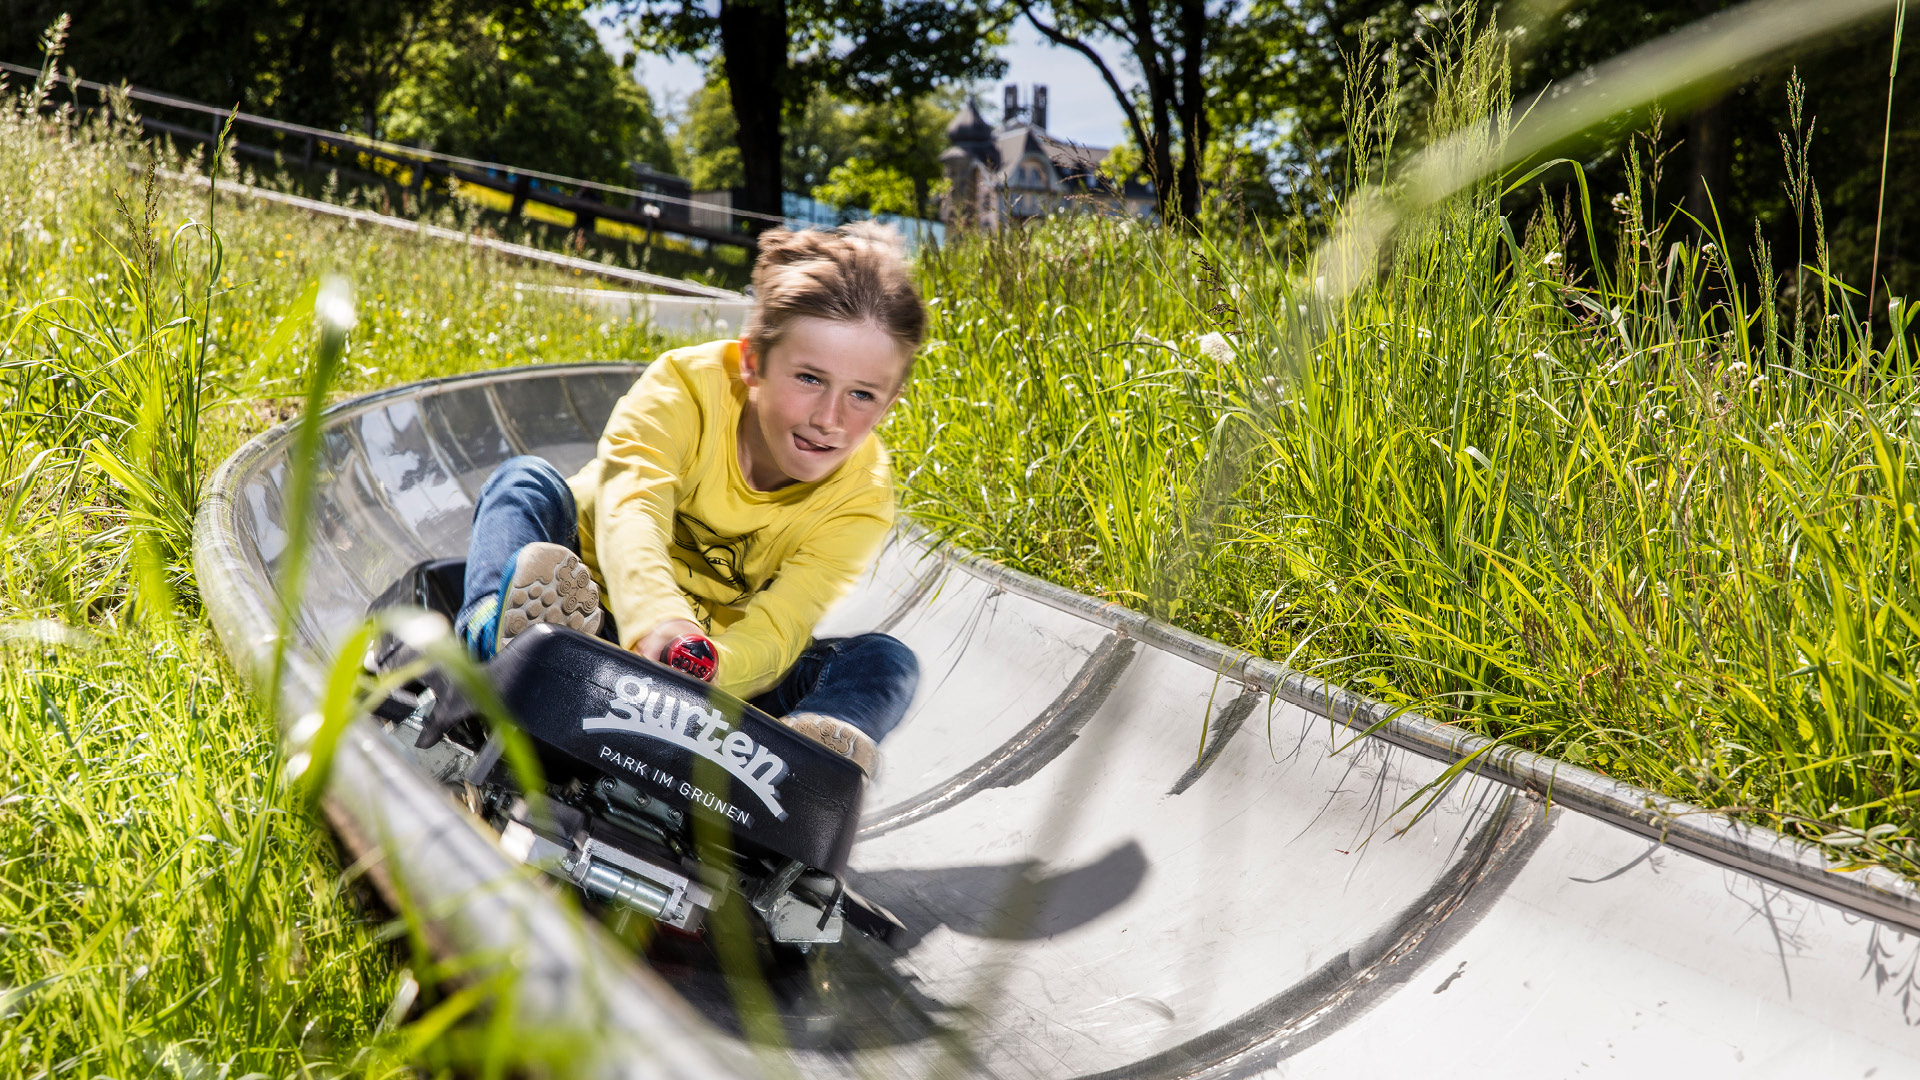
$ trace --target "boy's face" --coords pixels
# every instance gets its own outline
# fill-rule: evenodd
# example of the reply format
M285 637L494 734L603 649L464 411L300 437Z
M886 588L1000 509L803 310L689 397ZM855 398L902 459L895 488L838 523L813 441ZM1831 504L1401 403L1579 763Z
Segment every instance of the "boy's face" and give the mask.
M908 360L894 339L872 325L803 317L790 324L780 342L762 357L745 341L741 342L742 380L749 392L741 433L742 466L750 484L758 490L770 490L790 482L812 482L828 476L866 439L899 396Z

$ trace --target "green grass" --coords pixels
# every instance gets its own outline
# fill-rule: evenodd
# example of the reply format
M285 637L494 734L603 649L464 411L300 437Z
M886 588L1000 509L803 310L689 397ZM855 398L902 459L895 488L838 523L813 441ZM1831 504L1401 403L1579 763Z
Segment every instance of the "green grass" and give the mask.
M1920 401L1906 329L1919 309L1899 301L1894 341L1861 341L1859 297L1829 279L1818 243L1798 274L1810 299L1800 318L1771 304L1782 280L1737 281L1720 253L1625 192L1596 208L1622 254L1614 264L1572 275L1568 263L1592 249L1578 204L1569 222L1542 217L1520 236L1498 211L1498 190L1485 184L1403 227L1379 274L1352 295L1332 296L1272 239L1216 229L1208 243L1113 221L1057 220L955 245L923 261L925 289L940 302L913 396L888 427L912 514L958 544L1047 579L1145 609L1205 634L1476 731L1827 844L1845 857L1920 875L1920 712L1913 664L1920 651L1917 412Z
M0 564L0 1075L388 1075L458 1062L462 1044L432 1035L481 999L457 994L434 1006L438 966L358 902L326 829L282 768L274 723L230 668L198 609L189 558L191 520L206 474L243 440L297 410L313 358L312 289L324 273L357 282L358 321L331 392L335 397L402 381L511 364L649 358L665 344L643 329L514 285L592 285L582 278L259 204L207 203L205 193L128 169L145 156L126 130L35 121L9 100L0 120L0 496L6 515Z
M1475 730L1793 832L1915 876L1916 656L1916 389L1907 339L1865 343L1817 244L1744 282L1678 224L1657 220L1633 190L1516 232L1485 185L1405 224L1371 284L1343 295L1316 281L1302 243L1217 225L1208 241L1112 219L1058 220L956 243L919 266L935 317L914 387L888 425L909 512L964 547ZM426 1042L473 994L409 1014L410 986L436 983L433 964L357 903L324 829L284 777L271 719L244 692L203 625L186 556L191 516L207 471L246 437L297 409L314 357L310 289L327 272L354 282L359 311L333 394L510 363L648 358L665 343L514 283L582 282L471 252L143 181L128 132L48 123L6 107L0 122L0 504L0 1041L0 1075L383 1075L451 1060ZM1574 273L1599 235L1610 232L1618 259ZM1791 279L1800 310L1764 301Z

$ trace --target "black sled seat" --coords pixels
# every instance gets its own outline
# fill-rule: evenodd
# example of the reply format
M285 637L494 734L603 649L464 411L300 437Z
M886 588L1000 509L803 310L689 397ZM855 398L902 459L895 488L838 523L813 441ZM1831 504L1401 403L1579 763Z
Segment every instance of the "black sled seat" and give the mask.
M487 667L515 722L539 745L550 783L613 774L665 804L728 826L738 850L793 860L836 875L844 871L858 822L865 777L856 765L795 733L767 714L692 677L576 631L541 623L520 634Z
M516 725L533 739L549 788L563 788L574 780L589 788L607 776L620 779L652 801L725 827L732 848L740 855L792 862L839 877L844 872L859 820L866 778L857 765L796 734L768 714L697 679L592 636L542 623L518 635L484 667ZM412 603L451 617L458 606L465 561L447 558L418 565L373 603L374 610ZM508 765L497 759L481 761L484 774L466 778L475 783L507 779ZM387 643L375 667L395 664L397 644ZM443 700L452 697L443 679L428 679ZM461 717L447 717L438 725L432 740Z

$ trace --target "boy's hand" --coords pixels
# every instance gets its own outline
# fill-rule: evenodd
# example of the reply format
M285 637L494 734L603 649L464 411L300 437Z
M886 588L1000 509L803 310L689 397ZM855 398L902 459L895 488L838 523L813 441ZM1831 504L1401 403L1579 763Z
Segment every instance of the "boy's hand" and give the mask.
M662 622L641 639L633 651L650 659L659 660L664 650L675 640L686 635L706 636L706 630L699 624L687 619L675 619Z

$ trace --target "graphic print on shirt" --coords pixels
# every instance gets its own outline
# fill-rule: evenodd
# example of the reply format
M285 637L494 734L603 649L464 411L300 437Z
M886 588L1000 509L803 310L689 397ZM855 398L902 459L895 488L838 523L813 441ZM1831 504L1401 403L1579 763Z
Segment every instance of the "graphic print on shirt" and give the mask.
M698 519L684 513L677 513L675 517L673 548L682 553L690 568L705 565L710 575L734 590L734 596L717 599L721 603L731 606L745 604L754 593L744 573L748 552L759 529L736 537L723 536Z

